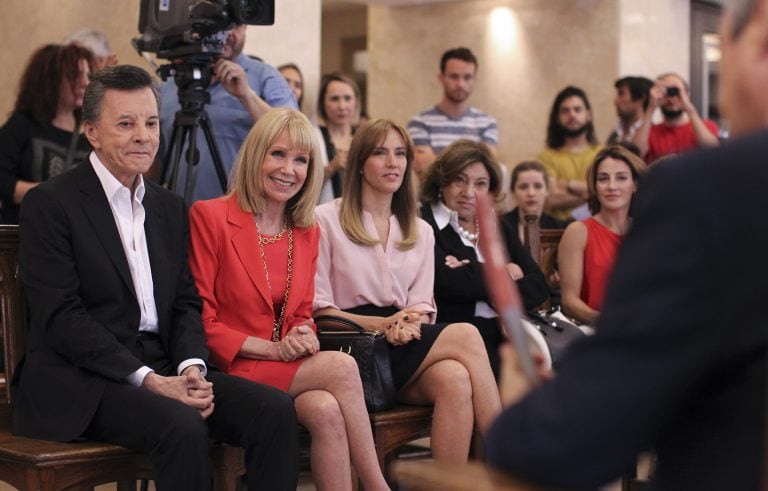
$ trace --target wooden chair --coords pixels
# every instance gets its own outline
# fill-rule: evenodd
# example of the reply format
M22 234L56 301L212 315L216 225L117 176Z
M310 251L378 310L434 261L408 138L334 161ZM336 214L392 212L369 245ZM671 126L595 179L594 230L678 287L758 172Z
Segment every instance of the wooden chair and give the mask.
M18 225L0 225L0 333L2 340L4 379L4 397L0 402L0 480L22 490L58 491L67 489L88 490L99 484L117 482L118 491L136 490L136 481L140 479L152 479L152 466L147 456L120 446L94 442L81 442L63 443L17 437L11 434L12 395L8 389L17 365L25 352L27 328L27 309L18 272ZM243 464L244 450L240 448L213 444L212 449L214 476L214 488L218 491L232 491L236 489L239 478L245 471Z
M556 270L558 247L564 230L558 229L542 229L539 227L538 218L534 215L525 216L524 235L524 245L527 249L536 263L538 264L551 288L550 279L552 275ZM548 300L542 305L541 309L548 310L551 304Z

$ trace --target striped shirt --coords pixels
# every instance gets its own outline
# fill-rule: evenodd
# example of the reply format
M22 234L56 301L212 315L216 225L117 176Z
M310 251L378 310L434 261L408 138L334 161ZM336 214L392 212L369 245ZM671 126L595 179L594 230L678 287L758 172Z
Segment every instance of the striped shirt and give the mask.
M466 112L457 118L452 118L441 111L438 107L434 106L412 118L407 128L416 146L430 146L436 155L456 140L464 138L493 145L498 145L498 132L497 123L495 118L472 107L468 108Z

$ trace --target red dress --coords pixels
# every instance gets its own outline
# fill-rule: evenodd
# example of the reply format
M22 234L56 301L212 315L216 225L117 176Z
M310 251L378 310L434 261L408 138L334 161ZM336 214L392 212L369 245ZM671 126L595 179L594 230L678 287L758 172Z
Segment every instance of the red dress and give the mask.
M593 218L588 218L582 221L587 228L587 240L584 252L584 266L581 293L580 297L590 308L601 311L606 287L613 268L619 246L624 236L615 233Z
M267 283L258 242L258 236L252 215L239 209L234 197L195 202L190 213L190 267L203 303L203 320L212 363L224 372L287 390L304 358L291 362L256 360L237 356L248 335L271 340L273 321L279 315L286 284L288 233L275 243L263 245L269 269L270 288ZM294 325L312 316L312 303L314 299L314 280L318 250L319 230L314 228L293 228L293 260L291 285L282 328L281 337Z

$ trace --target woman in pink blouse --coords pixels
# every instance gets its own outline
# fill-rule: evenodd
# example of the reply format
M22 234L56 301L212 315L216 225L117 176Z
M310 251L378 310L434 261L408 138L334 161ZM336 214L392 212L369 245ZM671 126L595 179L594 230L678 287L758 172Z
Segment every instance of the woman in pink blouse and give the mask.
M417 217L416 185L412 173L413 145L406 131L388 120L377 120L360 129L351 143L344 180L343 197L317 207L316 212L321 232L315 287L314 316L329 314L348 318L368 330L385 332L391 346L390 355L398 400L405 403L434 405L432 433L432 453L435 458L458 462L466 461L474 422L483 433L500 409L499 396L482 339L471 324L432 325L436 312L433 296L434 264L434 238L430 225Z

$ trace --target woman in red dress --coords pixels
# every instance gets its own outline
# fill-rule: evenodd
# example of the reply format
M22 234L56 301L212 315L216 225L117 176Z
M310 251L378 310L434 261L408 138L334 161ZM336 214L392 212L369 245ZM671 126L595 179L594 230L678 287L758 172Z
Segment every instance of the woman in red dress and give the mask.
M299 111L277 107L260 118L244 142L234 166L230 192L222 198L194 203L190 215L191 239L190 264L203 304L203 320L213 363L225 372L285 390L294 397L299 422L308 429L312 437L311 453L313 476L317 489L342 490L351 488L350 465L354 465L366 489L388 489L377 461L358 369L353 358L340 352L320 351L312 316L319 232L313 214L324 172L317 156L317 146L312 125Z
M566 314L582 323L594 325L600 313L607 283L610 276L619 246L631 222L631 203L645 165L641 159L623 147L616 145L601 150L588 170L587 181L589 196L588 203L593 216L584 220L571 223L565 230L558 249L558 258L561 283L562 304Z

